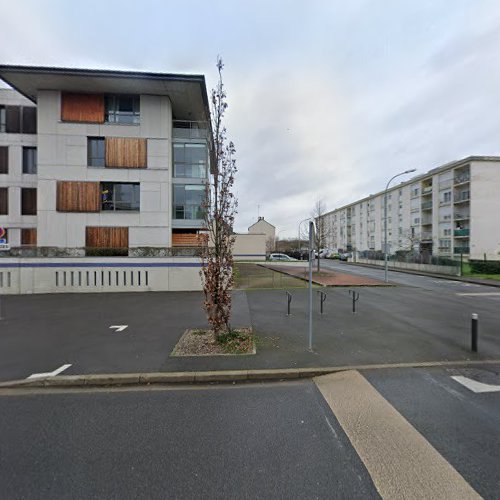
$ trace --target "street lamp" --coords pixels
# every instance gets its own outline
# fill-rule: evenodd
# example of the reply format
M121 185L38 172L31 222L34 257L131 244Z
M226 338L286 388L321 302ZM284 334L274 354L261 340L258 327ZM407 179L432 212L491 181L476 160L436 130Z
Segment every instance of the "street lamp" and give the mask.
M309 217L299 222L298 239L298 247L299 253L301 250L301 224L307 221L312 219L312 217Z
M387 193L390 183L396 178L403 175L411 173L416 171L416 169L410 169L403 172L397 174L392 177L387 183L384 194L384 263L385 271L384 275L386 284L388 281L388 255L387 236L388 232L387 225Z

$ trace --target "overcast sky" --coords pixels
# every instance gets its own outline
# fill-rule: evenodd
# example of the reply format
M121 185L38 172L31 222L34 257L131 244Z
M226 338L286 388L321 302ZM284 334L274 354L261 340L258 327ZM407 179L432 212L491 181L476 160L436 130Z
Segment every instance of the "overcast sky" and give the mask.
M219 53L225 61L224 77L229 103L227 129L237 148L238 172L236 191L240 202L236 230L243 231L261 215L277 227L281 238L296 236L299 220L309 216L316 200L322 199L330 210L383 189L388 178L399 171L417 167L419 174L442 164L470 155L500 155L500 2L496 0L396 0L253 1L224 0L154 1L0 0L0 63L119 69L205 74L209 89L216 83L215 59Z

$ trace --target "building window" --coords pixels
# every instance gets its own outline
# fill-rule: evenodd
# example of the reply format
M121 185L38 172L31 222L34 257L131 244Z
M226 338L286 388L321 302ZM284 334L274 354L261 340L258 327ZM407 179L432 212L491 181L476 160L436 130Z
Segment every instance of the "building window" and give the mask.
M8 148L7 146L4 146L0 147L0 174L8 174Z
M21 215L37 215L37 188L21 188Z
M107 182L105 183L101 183L101 209L104 211L140 211L140 183L115 183Z
M205 185L201 184L194 185L174 184L173 189L173 218L178 219L199 220L203 219L203 210L202 206L205 198Z
M443 201L446 202L451 202L451 192L445 192L443 195Z
M443 231L444 236L450 236L451 234L451 229L444 229L444 233Z
M23 147L23 174L37 174L37 147Z
M4 187L0 188L0 215L8 215L8 189L7 187Z
M174 177L179 178L207 178L207 146L203 144L187 143L183 144L175 143L173 146L174 170Z
M443 216L443 220L451 220L451 214L448 214Z
M97 167L105 167L105 139L102 137L88 137L88 166Z
M420 222L420 218L415 218L414 220L414 224L419 224Z
M6 131L6 111L5 106L0 106L0 133L5 133Z
M447 239L440 239L439 242L439 247L442 249L447 249L451 248L451 240Z
M140 123L140 99L138 96L120 95L107 95L105 98L105 122L112 123L135 124Z

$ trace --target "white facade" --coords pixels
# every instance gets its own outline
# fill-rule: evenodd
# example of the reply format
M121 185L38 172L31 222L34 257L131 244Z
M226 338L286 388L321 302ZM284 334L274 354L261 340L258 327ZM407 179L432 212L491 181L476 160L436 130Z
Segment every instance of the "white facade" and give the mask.
M0 174L0 187L8 187L8 213L0 216L0 227L7 227L10 247L22 246L21 228L36 228L36 247L74 249L87 247L87 230L120 228L126 232L127 248L152 247L193 246L198 232L203 229L200 199L204 193L209 171L209 133L207 124L210 120L204 76L54 68L0 66L0 77L27 97L13 90L0 90L0 112L3 104L29 106L37 111L37 134L5 134L0 127L0 144L9 146L9 166L7 174ZM90 160L91 142L98 139L108 146L108 140L119 138L125 146L117 154L124 154L133 141L146 151L145 165L109 165L107 159L96 165ZM58 189L63 182L67 191L69 183L92 183L95 204L92 209L58 207ZM20 215L20 192L23 187L36 188L33 216ZM37 146L37 174L22 174L23 147ZM110 118L109 101L122 99L134 100L133 119L125 117L129 110L115 112L114 119ZM134 202L116 209L115 198L116 186L123 191L133 191L131 198ZM112 208L105 204L109 184L113 193ZM86 188L78 188L79 192L72 192L73 199L86 196ZM91 113L102 113L101 119ZM96 112L96 101L101 107Z
M21 246L21 229L37 228L37 215L23 215L21 205L21 193L23 189L37 188L37 173L23 173L23 151L27 148L37 148L37 135L24 133L7 133L5 126L5 112L8 107L34 107L33 103L12 89L0 89L0 148L6 148L7 165L6 173L0 173L0 188L7 188L8 209L6 214L0 214L0 227L7 229L7 241L12 246Z
M39 91L37 100L39 121L38 142L38 246L73 247L85 247L85 226L129 227L129 247L151 246L167 247L171 245L171 183L172 113L169 98L165 96L140 95L140 124L104 124L66 123L61 121L61 91ZM140 183L140 210L136 212L69 213L56 211L56 189L57 181L86 181ZM147 169L115 169L104 167L89 167L87 160L87 137L138 137L147 139Z
M500 260L500 226L496 218L500 210L500 157L469 157L462 160L445 165L389 188L387 192L387 237L389 254L401 250L417 250L434 255L456 258L462 254L472 259ZM343 251L384 251L384 192L379 192L323 215L327 226L327 247Z

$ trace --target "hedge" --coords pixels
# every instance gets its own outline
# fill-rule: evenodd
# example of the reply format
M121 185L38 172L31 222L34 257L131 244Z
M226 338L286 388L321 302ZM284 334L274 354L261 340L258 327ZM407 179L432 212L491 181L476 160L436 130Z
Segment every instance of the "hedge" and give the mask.
M469 262L472 273L483 274L500 274L500 261L492 261L474 260L470 260Z

